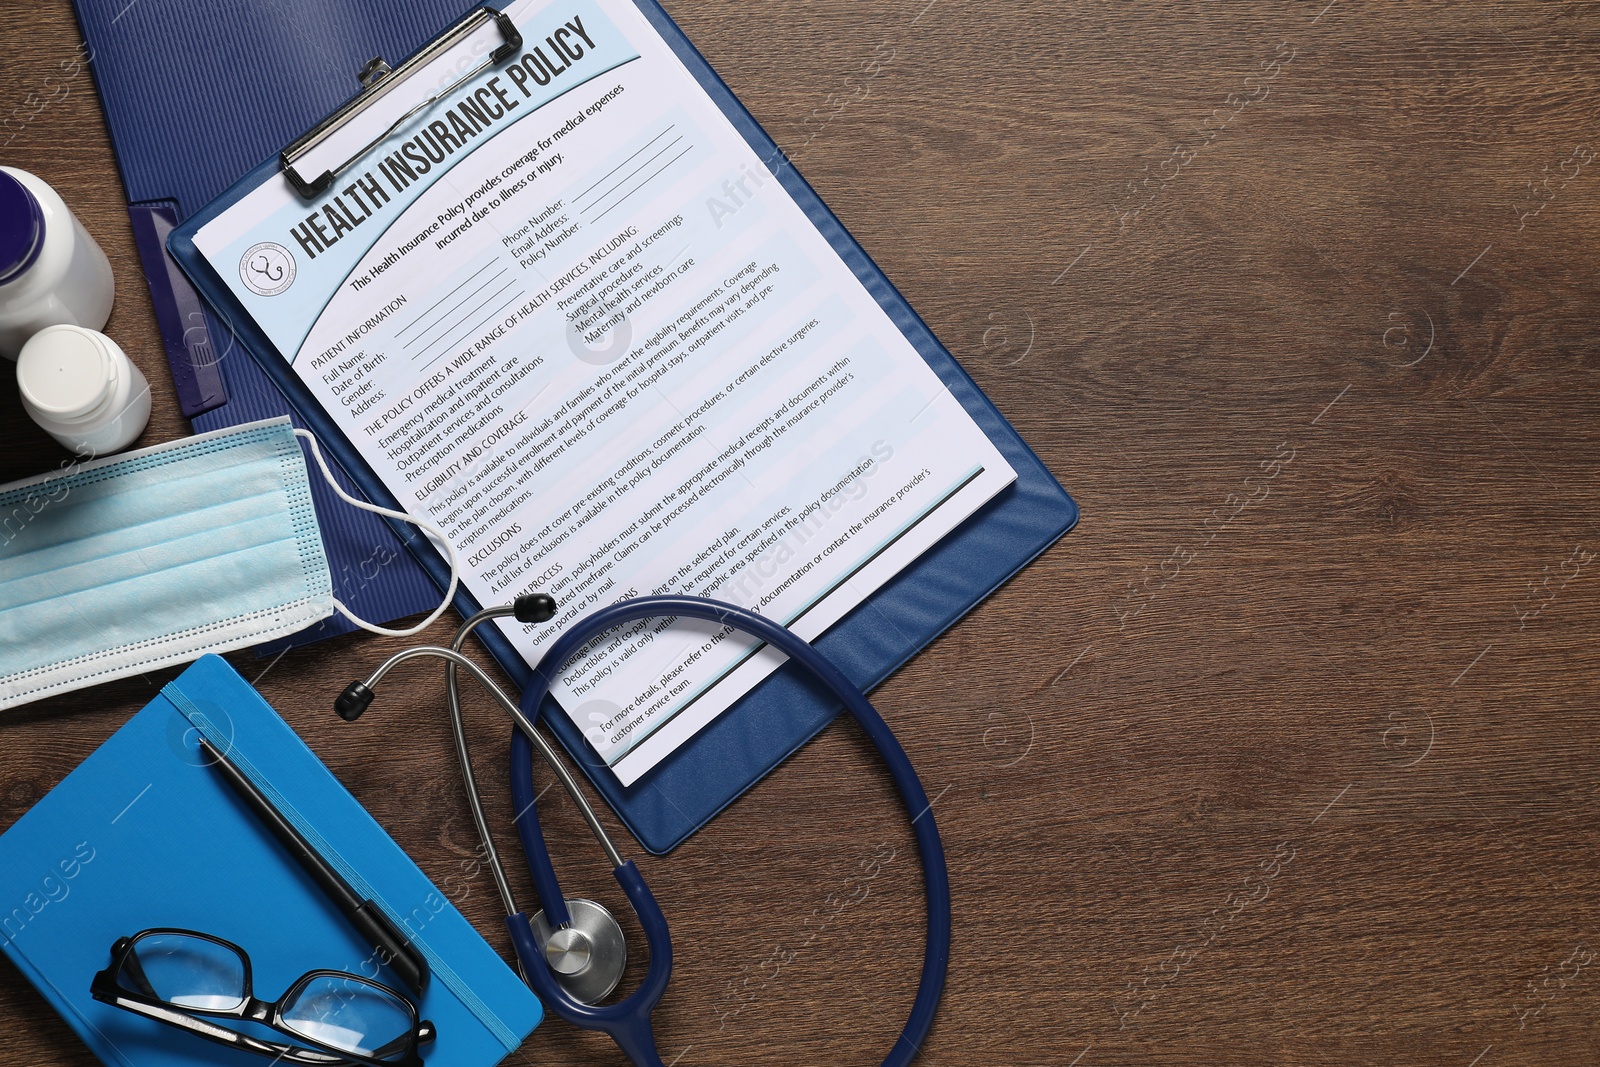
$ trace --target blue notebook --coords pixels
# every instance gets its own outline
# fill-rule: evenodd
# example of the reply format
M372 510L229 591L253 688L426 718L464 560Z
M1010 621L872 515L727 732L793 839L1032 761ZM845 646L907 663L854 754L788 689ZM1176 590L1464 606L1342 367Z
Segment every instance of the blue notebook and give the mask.
M639 10L818 230L1015 470L1017 480L815 642L858 685L871 689L1075 525L1079 513L1071 498L947 351L655 0L634 0ZM829 724L841 707L791 664L786 665L631 786L626 786L595 758L578 727L551 699L541 709L546 720L590 780L646 849L659 854L674 848ZM168 249L207 299L228 312L245 346L372 499L399 507L195 247L194 233L263 181L278 164L270 159L173 232ZM520 686L528 680L527 664L496 631L479 629L492 653ZM449 577L443 559L412 530L401 533L442 587ZM482 608L464 589L456 599L463 616Z
M184 672L0 838L0 947L105 1064L132 1067L260 1066L264 1061L93 1000L88 993L93 975L108 965L112 943L147 928L178 927L211 934L243 947L251 959L256 996L276 1000L305 972L323 968L361 973L374 952L206 760L196 741L202 733L236 762L363 897L376 900L428 959L434 974L418 1007L438 1027L438 1039L423 1049L424 1060L453 1067L489 1067L517 1048L542 1017L541 1005L505 963L259 695L222 658L208 655Z

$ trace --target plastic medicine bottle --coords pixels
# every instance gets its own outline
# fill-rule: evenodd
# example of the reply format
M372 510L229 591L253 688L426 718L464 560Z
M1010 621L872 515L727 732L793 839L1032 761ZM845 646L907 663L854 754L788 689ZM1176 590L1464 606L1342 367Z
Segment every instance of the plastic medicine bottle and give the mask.
M113 275L106 256L64 202L47 183L26 171L0 166L0 355L15 360L24 344L36 332L48 326L66 323L99 331L110 316L114 293Z
M80 454L102 456L128 447L143 432L152 410L148 381L115 342L100 333L72 325L54 325L35 333L24 346L15 366L22 405L32 419L63 446Z

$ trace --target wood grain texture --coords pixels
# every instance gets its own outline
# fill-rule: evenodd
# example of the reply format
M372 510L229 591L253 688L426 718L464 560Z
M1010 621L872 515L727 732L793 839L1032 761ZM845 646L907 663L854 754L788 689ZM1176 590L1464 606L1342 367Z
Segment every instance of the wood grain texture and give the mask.
M949 852L957 920L950 985L923 1061L934 1065L1593 1064L1600 1055L1600 937L1599 568L1538 591L1576 549L1596 552L1600 166L1573 172L1576 149L1600 146L1600 12L1580 3L1180 2L675 0L670 12L1083 507L1083 525L883 686L876 697L925 777ZM920 952L920 883L902 818L863 741L837 725L670 858L642 862L674 925L680 965L658 1021L664 1057L682 1065L880 1062L910 1001ZM491 940L505 948L450 757L439 678L416 674L413 711L339 725L326 710L330 696L394 645L352 637L267 661L232 659ZM120 292L110 328L157 387L149 444L182 434L89 76L45 84L79 43L67 0L8 6L0 42L0 158L52 181L112 256ZM0 729L0 826L8 825L154 693L152 676L8 712ZM86 1065L93 1061L13 969L0 965L1 1065ZM1 478L50 469L63 455L23 419L10 383L0 385ZM549 1022L509 1062L560 1065L620 1063L607 1042ZM608 879L571 806L555 801L548 822L570 882L604 894ZM484 706L469 715L487 781L500 781L503 723ZM490 789L492 814L506 826L504 791Z

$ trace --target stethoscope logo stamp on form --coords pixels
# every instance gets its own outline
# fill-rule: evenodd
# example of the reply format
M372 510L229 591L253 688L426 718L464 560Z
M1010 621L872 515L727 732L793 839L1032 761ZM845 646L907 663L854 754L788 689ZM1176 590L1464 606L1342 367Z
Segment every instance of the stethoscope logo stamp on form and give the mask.
M296 266L293 256L286 247L275 242L262 242L253 245L245 252L240 262L240 276L245 286L256 295L267 297L278 295L289 288L296 276Z

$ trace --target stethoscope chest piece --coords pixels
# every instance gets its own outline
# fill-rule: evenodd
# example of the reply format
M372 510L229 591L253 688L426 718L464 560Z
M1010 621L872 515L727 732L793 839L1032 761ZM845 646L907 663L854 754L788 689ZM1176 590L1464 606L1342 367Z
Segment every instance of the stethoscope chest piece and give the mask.
M598 903L581 897L566 900L572 923L552 932L542 910L529 919L533 934L559 985L578 1002L590 1005L598 1004L616 988L625 970L627 959L626 941L620 925L610 911Z

